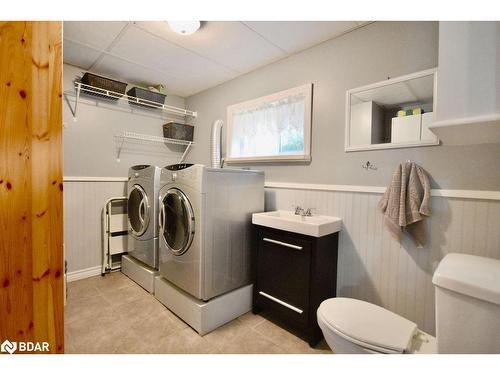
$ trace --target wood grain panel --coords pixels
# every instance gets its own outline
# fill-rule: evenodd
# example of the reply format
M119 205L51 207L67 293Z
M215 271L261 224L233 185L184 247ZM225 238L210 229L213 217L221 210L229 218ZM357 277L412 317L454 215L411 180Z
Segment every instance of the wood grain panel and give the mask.
M342 296L362 299L385 307L417 323L425 331L435 335L435 318L434 287L431 280L433 273L441 259L449 252L460 252L500 259L500 202L495 200L478 200L474 199L431 197L432 216L427 220L428 244L422 249L416 248L411 240L405 237L399 242L391 236L384 226L382 215L376 206L382 194L373 193L331 191L327 192L277 188L266 188L266 210L280 209L288 210L294 205L316 208L315 213L340 217L343 221L339 242L338 277L337 294Z
M0 28L0 231L0 314L0 337L2 341L7 338L12 341L44 341L49 343L50 351L60 353L64 350L63 314L62 195L62 116L61 83L62 77L61 22L4 22Z

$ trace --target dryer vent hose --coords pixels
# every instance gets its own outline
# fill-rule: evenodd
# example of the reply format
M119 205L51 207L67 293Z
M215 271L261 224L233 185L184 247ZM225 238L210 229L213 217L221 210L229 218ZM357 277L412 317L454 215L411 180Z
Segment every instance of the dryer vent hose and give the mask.
M221 157L222 130L223 125L223 121L219 119L214 122L212 126L211 139L211 168L222 168Z

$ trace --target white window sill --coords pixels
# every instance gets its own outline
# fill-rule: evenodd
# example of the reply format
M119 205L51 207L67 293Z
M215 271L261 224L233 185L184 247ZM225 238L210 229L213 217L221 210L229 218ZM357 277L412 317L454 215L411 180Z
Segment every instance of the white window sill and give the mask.
M271 156L253 157L249 157L225 158L225 162L230 164L231 163L255 163L278 162L301 162L310 161L311 159L310 155L284 155L280 156Z

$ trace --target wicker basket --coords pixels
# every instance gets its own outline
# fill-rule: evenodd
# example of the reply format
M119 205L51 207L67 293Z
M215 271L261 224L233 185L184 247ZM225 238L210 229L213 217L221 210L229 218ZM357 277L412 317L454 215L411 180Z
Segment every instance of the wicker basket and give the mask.
M128 92L127 90L127 95L132 96L139 99L137 101L133 99L129 98L129 104L152 108L161 108L165 101L166 95L161 93L148 90L137 87L132 87ZM146 100L144 101L140 99Z
M111 79L87 72L83 76L80 82L85 85L92 86L94 91L98 92L90 92L86 91L86 87L82 87L82 92L86 95L96 96L114 100L117 100L123 96L127 87L127 83L126 83ZM112 91L113 93L106 94L106 91Z
M163 125L163 134L165 138L177 139L187 141L193 141L194 130L194 126L174 122L170 122Z

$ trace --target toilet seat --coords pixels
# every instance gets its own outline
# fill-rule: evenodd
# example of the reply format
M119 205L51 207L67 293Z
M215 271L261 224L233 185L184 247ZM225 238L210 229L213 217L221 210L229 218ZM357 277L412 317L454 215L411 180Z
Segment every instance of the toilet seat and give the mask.
M379 306L364 301L348 298L332 298L322 302L318 309L318 319L331 330L346 340L370 350L380 353L401 353L408 352L411 346L413 338L417 332L417 325L410 321Z

